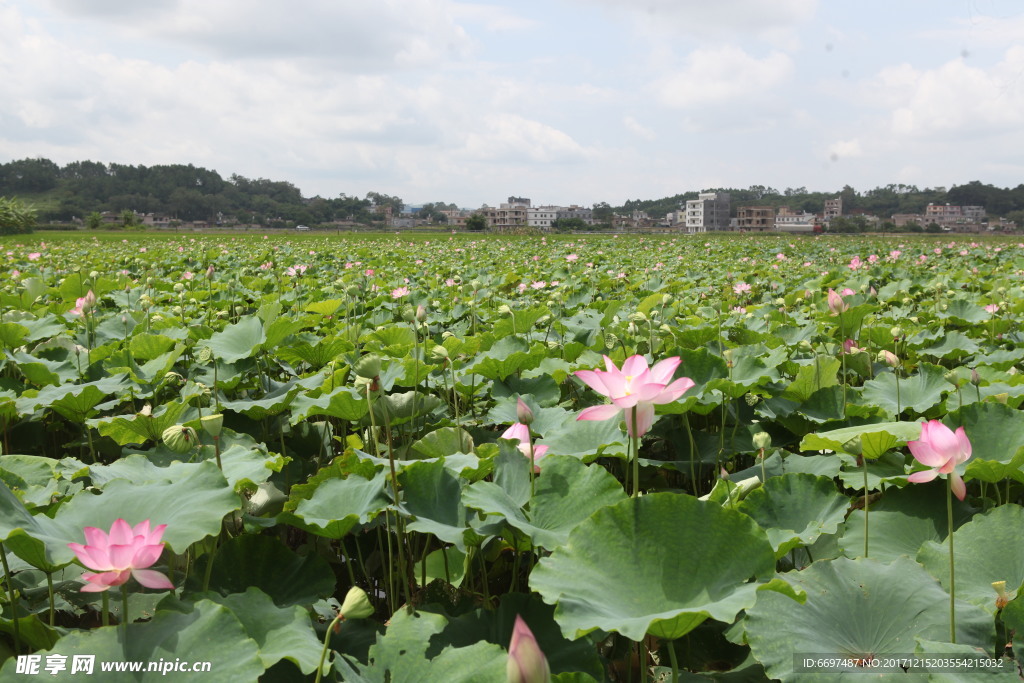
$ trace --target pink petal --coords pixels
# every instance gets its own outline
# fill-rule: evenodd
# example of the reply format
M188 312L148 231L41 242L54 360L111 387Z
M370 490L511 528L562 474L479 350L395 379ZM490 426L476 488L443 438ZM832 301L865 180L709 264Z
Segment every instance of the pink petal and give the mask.
M661 383L655 383L650 382L640 385L634 386L633 395L637 397L640 402L657 402L653 400L660 395L665 390L665 385Z
M148 588L173 590L175 588L167 576L158 571L146 569L134 569L131 573L134 578L142 585Z
M535 445L533 449L533 454L535 462L538 461L545 456L549 448L547 445Z
M602 421L618 416L622 409L614 404L605 404L603 405L593 406L583 409L577 417L577 421Z
M960 500L963 501L966 495L966 487L962 478L956 472L950 473L952 493Z
M598 373L601 371L585 370L574 372L575 376L601 395L610 396L607 388L601 377L604 373Z
M930 469L912 473L908 477L908 481L914 483L922 483L934 480L938 475L938 471L935 469Z
M86 539L86 545L92 546L100 548L105 548L108 544L108 537L106 532L96 527L85 527L83 531Z
M131 574L130 570L126 570L104 572L100 573L83 573L81 577L89 583L80 590L86 592L100 592L108 589L109 587L123 584L127 581Z
M687 391L696 384L692 379L686 377L682 377L673 382L666 387L653 402L657 404L671 403L679 398Z
M141 536L145 537L149 535L150 531L150 520L146 519L133 527L133 536Z
M957 428L955 435L958 441L959 447L959 454L957 458L957 462L960 463L964 462L972 456L972 447L963 426Z
M627 395L630 387L629 382L624 375L604 373L601 377L606 389L605 395L613 399Z
M530 432L527 425L517 422L510 427L501 434L500 438L504 439L517 440L523 444L528 443L530 436Z
M603 359L605 363L606 371L609 373L622 374L618 368L611 359L607 355L603 355Z
M114 545L129 545L133 542L134 536L132 528L123 518L120 518L112 524L108 540L109 544Z
M627 412L627 432L629 436L638 438L643 436L649 430L653 423L655 415L654 406L649 403L640 403L636 409L636 424L631 426L630 422L633 418L631 412Z
M930 467L938 467L944 464L946 460L942 455L934 451L929 441L922 440L917 440L907 442L908 447L915 458L921 463Z
M937 420L932 420L922 426L922 435L921 440L927 441L930 445L933 451L941 455L944 461L954 459L959 452L960 446L959 440L953 432L944 424Z
M645 357L641 355L634 355L625 360L622 369L622 374L626 376L636 377L648 370L648 363Z
M628 411L639 402L640 398L639 394L625 394L612 397L613 404Z
M156 545L146 545L137 549L131 561L130 566L134 569L146 568L154 564L160 557L163 551L163 544Z
M87 545L82 548L82 553L76 553L83 565L90 569L98 571L107 571L115 568L109 556L107 548L98 548Z
M135 544L128 544L124 545L112 545L109 549L110 561L114 569L124 569L132 566L132 561L138 549Z
M660 361L651 368L651 380L661 384L668 384L682 360L678 357L671 357Z

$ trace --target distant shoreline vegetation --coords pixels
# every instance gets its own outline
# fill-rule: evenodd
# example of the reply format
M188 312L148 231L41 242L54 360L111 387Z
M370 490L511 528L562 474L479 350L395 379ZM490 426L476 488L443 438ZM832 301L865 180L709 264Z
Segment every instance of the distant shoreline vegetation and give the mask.
M407 207L400 197L370 191L362 198L341 193L335 198L305 197L292 182L248 178L233 173L226 180L215 170L181 164L149 166L77 161L60 166L47 158L14 160L0 165L0 196L15 198L35 208L38 227L91 224L95 228L121 223L122 227L132 227L125 214L161 216L163 224L156 227L175 227L174 223L203 223L211 228L250 225L265 228L290 228L299 224L337 228L384 225L389 217L400 213ZM778 189L758 184L745 188L703 188L731 193L733 207L752 205L818 213L827 198L842 197L844 214L870 214L882 217L923 212L928 203L983 206L989 216L1002 217L1024 226L1024 183L1014 188L999 188L976 180L962 186L922 188L912 185L892 184L860 192L848 185L837 191L809 191L805 187ZM631 199L617 207L601 201L593 206L595 217L643 212L652 218L661 218L697 196L697 190L658 199ZM443 211L458 208L454 203L432 202L416 208L417 215L440 227L446 223Z

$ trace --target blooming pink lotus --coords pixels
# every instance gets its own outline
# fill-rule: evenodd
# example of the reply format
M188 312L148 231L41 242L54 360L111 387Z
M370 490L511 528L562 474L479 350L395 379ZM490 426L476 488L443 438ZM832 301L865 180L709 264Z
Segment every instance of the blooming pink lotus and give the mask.
M127 582L133 576L139 583L148 588L173 590L174 586L166 575L158 571L147 569L159 559L164 547L161 538L166 525L160 525L151 530L149 519L132 527L121 517L112 524L109 534L96 527L85 527L84 532L87 544L69 543L68 547L72 549L83 566L96 572L86 572L81 575L89 583L80 590L84 592L100 592Z
M594 390L612 400L611 404L588 407L581 412L576 420L605 420L617 416L621 411L626 410L627 433L632 437L639 438L648 431L653 423L655 413L654 406L673 402L695 384L691 379L684 377L671 382L672 377L681 360L678 356L664 359L649 368L647 360L642 355L634 355L623 362L622 370L618 369L609 357L604 356L607 371L595 370L576 371L575 375Z
M509 647L509 656L507 662L507 682L512 683L546 683L551 680L550 668L545 656L530 629L521 616L517 615Z
M70 311L73 315L82 316L96 304L96 298L92 290L89 290L85 296L77 298L75 307Z
M965 483L955 469L957 465L970 458L972 451L971 444L962 426L953 431L939 420L922 423L921 438L907 443L908 447L916 460L931 469L915 472L909 475L908 481L918 483L931 481L941 474L949 474L951 481L952 491L960 501L964 500L966 493Z
M751 284L741 281L733 285L733 290L735 294L740 295L751 291L752 287Z

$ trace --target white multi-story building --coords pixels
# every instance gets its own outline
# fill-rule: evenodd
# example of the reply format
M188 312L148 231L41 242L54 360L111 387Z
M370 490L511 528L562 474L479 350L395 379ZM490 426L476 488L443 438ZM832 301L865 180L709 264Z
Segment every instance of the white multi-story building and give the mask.
M730 194L722 192L706 192L698 194L698 200L690 200L686 202L685 228L688 233L701 233L709 230L727 230L730 225Z
M551 206L544 206L542 207L531 207L527 209L527 222L530 227L534 227L543 230L550 230L553 222L558 218L558 212L561 207Z
M814 232L817 218L815 214L806 212L802 212L798 213L785 207L779 209L775 219L774 229L778 231L794 233L809 232Z

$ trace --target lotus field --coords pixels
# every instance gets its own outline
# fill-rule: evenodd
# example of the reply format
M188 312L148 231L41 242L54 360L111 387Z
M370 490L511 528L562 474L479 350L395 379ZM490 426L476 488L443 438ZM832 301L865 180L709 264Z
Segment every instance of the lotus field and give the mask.
M867 238L748 236L489 237L437 236L277 236L25 237L5 241L1 280L0 553L3 557L0 680L79 680L85 656L101 680L318 681L1019 680L1024 651L1024 334L1024 243L989 237ZM141 673L117 673L100 666L141 662Z

